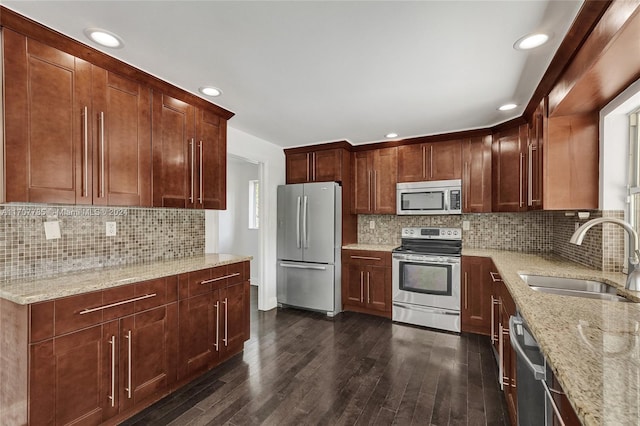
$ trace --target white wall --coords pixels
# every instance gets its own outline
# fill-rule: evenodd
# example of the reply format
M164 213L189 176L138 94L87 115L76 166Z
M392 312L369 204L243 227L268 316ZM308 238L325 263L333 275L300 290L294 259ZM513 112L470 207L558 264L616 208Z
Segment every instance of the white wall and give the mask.
M600 194L599 207L603 210L624 210L627 206L626 202L629 164L629 123L627 114L640 106L640 79L630 86L601 110L600 115Z
M269 142L229 126L227 136L227 153L260 164L261 202L260 209L261 213L260 247L262 266L258 275L259 289L259 300L258 309L263 310L273 309L277 306L276 285L276 264L277 216L277 186L285 183L285 160L284 153L282 148ZM218 227L217 218L218 214L212 211L205 214L205 222L206 248L207 252L216 252L218 245L217 239Z
M227 161L227 196L226 201L227 209L219 212L218 217L218 252L223 253L239 254L252 256L251 267L251 280L254 285L259 285L259 274L261 269L259 229L249 229L249 182L253 180L259 180L259 165L254 163L228 156Z

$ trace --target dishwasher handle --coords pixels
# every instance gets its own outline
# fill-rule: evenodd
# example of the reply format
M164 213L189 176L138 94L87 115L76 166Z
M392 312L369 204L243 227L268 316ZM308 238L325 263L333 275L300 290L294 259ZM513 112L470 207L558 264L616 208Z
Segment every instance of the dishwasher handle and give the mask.
M516 336L521 336L524 334L523 329L523 322L520 318L516 318L514 315L509 318L509 331L511 344L514 349L527 367L532 371L536 380L546 380L546 372L544 366L533 363L526 354Z

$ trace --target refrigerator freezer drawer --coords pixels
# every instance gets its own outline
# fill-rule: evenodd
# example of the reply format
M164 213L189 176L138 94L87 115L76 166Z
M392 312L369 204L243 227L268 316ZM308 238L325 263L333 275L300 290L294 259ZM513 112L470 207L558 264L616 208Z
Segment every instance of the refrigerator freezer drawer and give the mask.
M325 312L332 316L340 312L339 294L339 289L336 285L336 278L334 264L315 264L296 262L279 261L277 268L277 298L279 304Z

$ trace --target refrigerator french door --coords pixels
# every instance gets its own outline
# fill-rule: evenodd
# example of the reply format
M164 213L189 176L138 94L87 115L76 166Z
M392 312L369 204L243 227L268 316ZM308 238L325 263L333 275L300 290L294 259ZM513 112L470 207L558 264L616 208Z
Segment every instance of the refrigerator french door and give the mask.
M279 186L277 204L278 210L277 261L277 299L280 306L290 306L326 312L330 317L341 312L340 270L341 228L341 188L336 182L321 182L315 183L284 185Z

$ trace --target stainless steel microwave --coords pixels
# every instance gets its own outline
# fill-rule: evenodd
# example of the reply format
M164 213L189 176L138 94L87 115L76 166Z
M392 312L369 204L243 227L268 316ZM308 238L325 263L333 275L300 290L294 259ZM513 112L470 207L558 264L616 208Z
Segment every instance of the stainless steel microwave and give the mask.
M397 183L397 215L431 215L462 214L462 200L461 179L454 180L428 181L423 182Z

